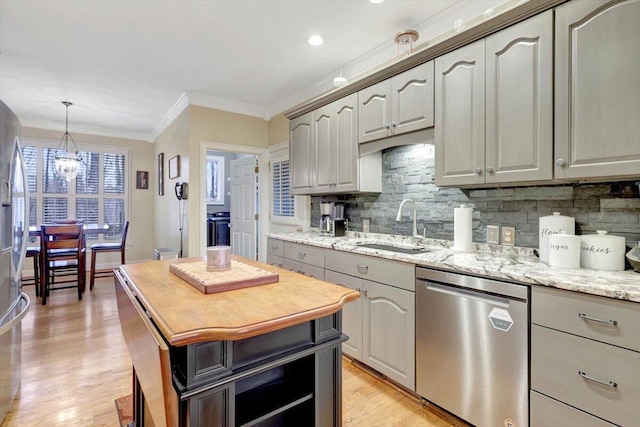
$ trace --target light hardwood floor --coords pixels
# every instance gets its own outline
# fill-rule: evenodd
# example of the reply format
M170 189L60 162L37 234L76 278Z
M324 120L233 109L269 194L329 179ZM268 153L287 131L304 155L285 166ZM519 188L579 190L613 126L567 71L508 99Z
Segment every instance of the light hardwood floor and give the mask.
M23 322L22 378L20 391L1 427L50 426L100 426L119 427L114 400L131 392L131 362L121 333L112 278L97 279L93 292L86 291L82 301L77 300L75 289L53 291L45 307L35 298L33 285L24 287L32 302L31 310ZM399 391L344 359L343 367L343 425L348 427L365 426L406 426L445 427L455 425L422 406L413 398Z

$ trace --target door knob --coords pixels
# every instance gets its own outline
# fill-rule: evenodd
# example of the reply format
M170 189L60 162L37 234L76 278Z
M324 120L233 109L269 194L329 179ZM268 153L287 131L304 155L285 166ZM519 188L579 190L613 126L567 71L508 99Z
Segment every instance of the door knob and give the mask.
M561 167L562 167L566 165L566 161L564 159L560 158L556 160L556 164Z
M481 175L482 171L480 167L476 167L474 170L474 173L477 175Z
M486 166L486 171L488 174L492 174L494 171L494 169L492 167L488 166L487 168Z

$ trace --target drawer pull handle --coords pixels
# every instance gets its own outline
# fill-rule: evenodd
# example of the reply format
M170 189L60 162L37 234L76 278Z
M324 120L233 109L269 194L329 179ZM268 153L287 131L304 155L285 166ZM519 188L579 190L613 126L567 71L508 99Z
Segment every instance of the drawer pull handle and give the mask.
M593 321L601 323L609 324L615 326L618 322L615 320L610 320L595 318L587 315L583 313L579 313L579 317L585 320Z
M617 383L613 381L606 381L602 380L589 376L586 372L582 371L577 372L581 377L594 382L607 386L614 388L616 388L617 387Z
M368 266L359 264L357 264L357 268L360 273L365 274L368 272Z
M306 253L299 252L299 258L302 258L306 257Z
M278 246L274 245L270 247L273 249L271 250L276 251L278 248Z

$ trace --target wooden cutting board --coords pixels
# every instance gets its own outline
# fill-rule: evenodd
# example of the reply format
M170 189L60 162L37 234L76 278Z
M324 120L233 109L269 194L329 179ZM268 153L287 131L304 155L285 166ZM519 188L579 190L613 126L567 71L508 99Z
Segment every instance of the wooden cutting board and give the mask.
M206 261L172 264L169 267L170 271L202 292L207 294L260 285L278 282L279 278L278 274L247 264L233 260L231 262L231 269L222 271L206 271Z

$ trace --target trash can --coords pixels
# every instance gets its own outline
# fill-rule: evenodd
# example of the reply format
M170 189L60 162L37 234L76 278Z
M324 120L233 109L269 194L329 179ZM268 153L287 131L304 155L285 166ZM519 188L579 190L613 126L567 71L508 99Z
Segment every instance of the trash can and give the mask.
M154 251L154 259L156 260L173 259L177 259L178 257L179 251L178 249L170 248L155 248Z

